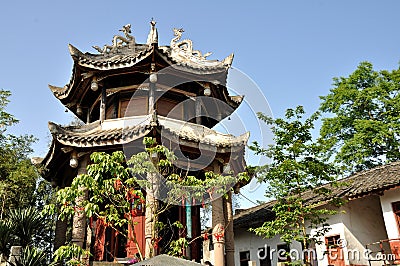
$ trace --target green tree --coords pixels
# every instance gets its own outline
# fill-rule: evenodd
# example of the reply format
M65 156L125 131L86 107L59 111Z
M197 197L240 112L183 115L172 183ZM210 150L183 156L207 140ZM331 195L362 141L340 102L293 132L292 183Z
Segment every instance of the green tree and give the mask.
M6 112L5 108L9 102L8 98L12 94L8 91L4 90L0 90L0 170L0 219L2 218L7 210L11 208L21 208L34 205L35 203L35 199L34 194L36 186L36 181L38 178L38 174L34 166L32 165L28 156L32 151L31 145L36 139L31 135L27 135L17 136L7 133L7 129L11 126L15 125L18 121L14 116Z
M288 109L284 118L274 119L259 113L259 118L272 126L272 131L274 135L274 144L264 149L255 142L251 147L257 154L266 156L271 159L271 163L257 168L257 176L263 181L268 183L267 197L274 199L273 210L276 216L274 220L265 222L262 226L251 230L261 237L270 238L279 235L283 241L290 243L294 241L299 241L306 250L311 241L315 241L318 236L327 231L326 222L328 217L337 211L321 206L328 198L332 198L330 186L326 183L334 185L337 176L337 172L334 165L330 163L324 151L325 142L321 139L313 140L311 133L319 114L313 114L310 118L302 119L305 113L301 105L295 109ZM320 228L314 235L310 235L307 228ZM314 200L310 202L310 195L313 195Z
M333 87L328 95L321 97L322 101L319 109L329 115L323 121L320 133L322 137L330 141L329 149L335 157L336 161L341 163L347 171L352 172L372 168L379 165L400 159L400 69L389 71L375 71L371 63L362 61L354 72L347 77L334 78Z
M7 255L9 251L10 246L17 244L27 245L26 243L32 244L44 250L49 251L52 237L48 230L40 230L36 227L46 225L50 229L52 223L51 219L40 217L37 209L41 209L50 196L49 190L43 193L43 188L49 186L48 182L41 179L36 168L31 162L29 157L32 151L32 143L37 140L31 135L24 135L18 136L8 133L8 129L12 126L17 125L18 121L14 116L6 111L11 93L6 90L0 90L0 198L0 239L1 253Z
M143 200L143 196L141 191L137 189L136 177L130 175L125 163L126 161L123 152L116 152L109 154L102 152L97 152L90 155L92 163L87 167L88 173L76 176L70 186L59 190L57 193L57 204L48 204L45 208L45 212L53 215L58 212L61 219L71 219L76 212L84 212L88 218L92 217L103 220L105 224L111 227L126 238L128 238L128 225L133 226L133 211ZM66 254L78 248L72 246L69 248L63 246L57 254L58 259L64 258L62 253ZM88 194L88 199L83 201L78 200L85 194ZM65 258L70 259L69 255Z
M58 206L51 204L45 208L47 213L55 213L58 207L61 218L66 219L71 218L77 210L84 211L87 217L93 217L104 220L108 226L113 228L127 239L135 241L135 236L128 235L128 226L134 227L133 217L136 206L145 203L141 188L146 189L147 197L153 194L154 200L146 199L146 210L151 210L152 214L151 230L152 234L151 245L152 250L151 254L155 255L154 249L158 244L161 233L173 229L159 220L159 216L175 205L180 205L187 200L191 203L196 200L201 200L207 190L221 194L225 193L228 186L237 183L237 179L231 176L216 175L211 172L205 174L205 179L200 179L189 175L184 171L174 168L173 163L176 158L173 152L161 145L157 144L153 138L145 138L143 142L146 146L145 151L134 155L127 161L122 151L109 154L102 152L96 152L91 154L90 158L92 162L87 168L87 174L76 176L70 186L57 191L57 200ZM178 254L177 249L190 243L185 240L180 239L170 245L175 247L174 254ZM62 259L64 253L70 252L71 248L61 247L65 252L57 252L57 258ZM89 196L87 200L78 203L77 199L87 192ZM163 198L168 200L162 201L157 197L166 192ZM181 227L181 223L174 223L172 226ZM247 177L244 175L240 175L240 180ZM143 251L140 251L140 256L143 257ZM201 236L193 236L194 239Z

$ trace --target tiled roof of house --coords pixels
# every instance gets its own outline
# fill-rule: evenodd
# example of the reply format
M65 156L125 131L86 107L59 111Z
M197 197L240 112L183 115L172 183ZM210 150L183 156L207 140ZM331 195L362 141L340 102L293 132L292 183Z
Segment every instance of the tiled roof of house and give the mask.
M342 186L334 187L330 186L333 195L350 200L365 196L372 194L378 194L382 193L386 190L392 189L400 186L400 161L399 161L376 167L372 169L359 172L352 175L339 181ZM251 208L239 211L234 217L234 227L255 227L260 225L264 222L274 218L274 214L271 209L275 201L270 201ZM322 198L322 196L314 194L311 191L304 194L304 199L309 203L314 203L318 201L329 201L329 198Z
M272 210L273 202L267 202L251 208L247 209L240 210L236 210L236 214L234 216L234 228L253 228L261 226L265 221L273 220L275 216Z

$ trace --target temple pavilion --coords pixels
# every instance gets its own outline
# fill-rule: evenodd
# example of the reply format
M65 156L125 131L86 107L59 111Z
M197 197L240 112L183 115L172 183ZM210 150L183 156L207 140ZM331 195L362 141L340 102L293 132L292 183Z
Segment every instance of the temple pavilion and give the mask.
M75 176L86 172L86 167L91 163L89 156L92 152L103 151L109 153L123 149L127 155L143 150L143 138L150 136L176 152L179 162L197 176L201 176L206 171L221 173L228 171L235 174L245 171L244 151L249 136L247 132L240 136L220 133L210 128L233 113L243 100L243 96L230 96L226 87L228 71L232 65L233 53L221 61L206 59L210 54L194 50L192 40L181 40L183 29L174 29L170 45L159 45L156 23L151 21L149 34L146 43L137 43L132 34L130 24L123 26L121 35L115 35L110 45L94 46L95 53L82 52L70 44L69 49L73 62L72 74L69 83L63 87L49 86L55 97L71 112L84 123L78 126L64 126L49 122L49 127L52 137L51 145L47 154L41 163L45 170L44 177L56 187L61 188L69 186ZM90 226L84 214L77 212L72 221L72 242L95 253L93 260L108 261L123 257L129 257L136 252L136 247L128 242L116 239L110 228L100 233L91 222ZM232 213L232 199L229 191L229 196L216 198L212 202L212 227L223 231L223 237L213 238L214 260L215 265L234 265L233 257L234 251ZM168 219L180 220L190 232L193 238L200 236L200 205L190 206L191 212L185 211L185 206L175 206ZM145 251L149 236L145 226L147 212L143 211L139 216L135 228L138 242L141 249ZM56 220L55 250L66 242L67 221ZM201 238L191 244L186 257L199 262L201 258ZM124 244L111 245L119 241ZM239 187L244 184L235 184Z

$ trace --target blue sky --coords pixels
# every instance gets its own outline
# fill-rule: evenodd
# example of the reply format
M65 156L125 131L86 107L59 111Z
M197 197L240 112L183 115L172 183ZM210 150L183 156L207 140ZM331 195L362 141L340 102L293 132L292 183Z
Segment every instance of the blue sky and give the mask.
M400 1L353 0L321 1L314 0L294 1L134 1L77 1L23 1L5 1L0 8L0 34L1 38L0 53L0 88L13 91L8 111L16 116L21 122L11 130L15 134L34 134L39 140L34 147L34 156L43 156L47 153L48 135L47 121L65 124L73 118L48 90L47 84L63 86L70 80L72 63L68 50L68 42L82 51L96 52L91 46L109 44L114 36L123 25L130 23L137 42L145 42L149 29L149 22L153 16L157 23L160 44L168 45L172 36L172 28L177 27L186 29L183 38L192 38L195 49L205 52L213 52L209 59L222 59L231 53L235 53L233 66L248 75L263 92L275 117L283 115L285 108L303 105L310 114L318 108L320 95L326 95L331 87L333 77L349 75L361 61L371 61L377 69L397 69L400 56L400 41L398 13L400 9ZM244 109L240 115L247 116Z

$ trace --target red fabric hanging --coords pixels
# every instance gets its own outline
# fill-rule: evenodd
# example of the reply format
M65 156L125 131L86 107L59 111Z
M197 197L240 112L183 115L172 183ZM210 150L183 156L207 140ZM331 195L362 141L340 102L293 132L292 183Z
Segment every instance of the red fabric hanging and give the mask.
M104 257L104 252L105 236L106 224L103 219L99 218L98 218L96 222L95 238L94 249L94 260L97 261L102 261Z

